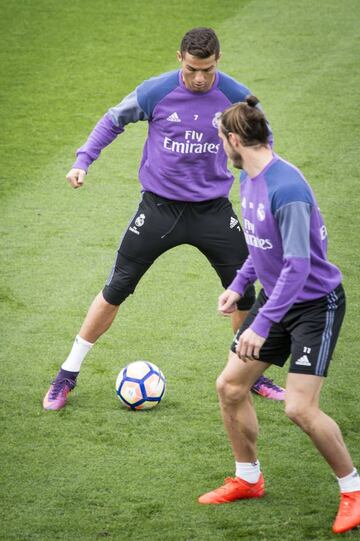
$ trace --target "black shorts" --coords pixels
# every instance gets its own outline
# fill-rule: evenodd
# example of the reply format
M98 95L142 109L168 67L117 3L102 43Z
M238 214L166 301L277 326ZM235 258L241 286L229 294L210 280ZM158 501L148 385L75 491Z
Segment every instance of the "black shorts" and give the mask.
M309 374L326 377L328 368L337 340L345 313L345 306L346 302L344 289L341 284L326 296L311 301L294 304L281 321L272 325L268 336L260 351L260 360L267 363L283 366L291 353L291 359L289 372L294 373ZM259 310L268 299L262 289L250 312L237 333L231 346L231 350L235 353L237 344L240 336L251 324Z
M182 244L193 245L205 255L219 276L223 287L227 288L234 278L238 269L242 266L248 254L247 246L241 226L229 200L225 198L196 203L175 201L166 199L149 192L144 192L138 209L129 224L120 242L115 262L103 292L105 300L114 305L120 305L129 294L133 293L140 279L158 257L168 250ZM245 293L238 305L240 310L249 310L255 300L255 291L252 285Z

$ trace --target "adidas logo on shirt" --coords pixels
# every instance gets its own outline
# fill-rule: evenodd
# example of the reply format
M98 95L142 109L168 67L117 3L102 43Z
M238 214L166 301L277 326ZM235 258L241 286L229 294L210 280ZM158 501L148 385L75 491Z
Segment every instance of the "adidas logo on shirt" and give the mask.
M167 118L168 121L175 122L181 122L181 120L176 112L175 112L168 117Z
M311 363L308 358L307 355L304 355L298 359L295 363L296 365L305 366L311 366Z
M230 227L231 229L235 227L238 223L238 219L237 221L234 217L231 217L230 222Z

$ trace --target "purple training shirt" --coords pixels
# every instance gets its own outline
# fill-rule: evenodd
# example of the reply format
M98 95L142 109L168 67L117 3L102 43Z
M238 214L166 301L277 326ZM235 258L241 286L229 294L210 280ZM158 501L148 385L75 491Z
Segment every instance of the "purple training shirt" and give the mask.
M341 274L339 269L327 260L327 231L312 190L300 171L291 164L274 154L272 160L259 175L252 179L242 171L240 193L241 199L244 231L249 251L249 257L228 288L243 295L246 286L259 279L268 298L267 302L260 310L251 327L254 332L266 338L273 322L279 322L294 304L319 298L328 294L341 283Z
M143 191L150 191L160 196L174 200L197 202L228 196L234 178L227 168L227 159L217 133L217 119L220 113L235 102L244 101L250 90L222 72L217 72L212 88L206 93L192 92L185 87L180 69L145 81L139 86L119 104L111 109L97 124L86 142L77 152L77 159L73 167L80 168L86 171L92 162L98 158L102 149L112 142L124 129L127 124L139 121L148 121L148 136L145 142L139 172L139 178Z

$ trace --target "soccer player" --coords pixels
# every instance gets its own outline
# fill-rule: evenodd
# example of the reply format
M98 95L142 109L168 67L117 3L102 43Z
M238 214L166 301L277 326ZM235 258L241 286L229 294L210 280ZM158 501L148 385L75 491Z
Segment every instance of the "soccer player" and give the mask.
M257 107L257 99L251 95L244 103L236 104L227 109L220 118L219 135L228 156L236 167L241 169L241 200L245 235L250 255L226 291L219 296L218 309L223 314L233 313L246 288L258 279L263 286L249 314L234 339L226 366L216 382L224 422L236 461L236 477L227 479L223 486L200 497L199 502L203 504L219 504L245 498L258 498L264 495L264 479L260 469L256 447L258 424L249 391L254 382L272 363L282 367L290 354L291 358L285 393L286 415L307 434L337 476L341 494L340 508L333 526L334 533L341 533L360 525L360 479L336 423L319 408L320 393L338 337L345 311L345 297L339 269L327 260L327 232L312 190L300 171L274 153L268 143L268 129L264 115Z
M110 327L121 305L129 294L133 293L140 279L156 259L166 251L184 243L193 245L204 254L219 276L224 287L228 286L248 255L243 232L228 197L234 179L227 167L227 158L217 134L217 120L220 113L232 103L244 100L249 93L248 88L216 69L220 55L219 41L213 30L208 28L197 28L188 32L182 40L180 50L177 54L181 69L146 80L116 106L110 109L97 124L86 142L77 152L77 160L66 177L73 188L82 187L88 168L106 146L122 133L127 124L142 121L148 121L148 136L145 143L139 173L142 195L139 206L122 237L113 268L104 288L97 296L91 306L69 354L43 401L44 409L57 410L65 406L68 394L74 387L84 358L97 339ZM250 286L239 303L231 321L235 333L255 299L254 288ZM252 387L255 392L276 400L284 400L284 390L262 376Z

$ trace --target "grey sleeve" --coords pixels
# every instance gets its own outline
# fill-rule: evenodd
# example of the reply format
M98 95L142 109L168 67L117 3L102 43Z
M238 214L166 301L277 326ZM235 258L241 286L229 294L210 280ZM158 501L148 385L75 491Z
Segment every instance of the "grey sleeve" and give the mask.
M278 209L275 214L275 218L279 226L282 239L284 258L297 257L310 258L310 220L312 208L310 204L303 202L294 202L283 206Z
M114 125L121 128L130 123L134 123L141 120L149 120L147 115L140 106L138 101L137 94L137 90L135 90L127 96L117 105L113 107L108 110L108 115L111 119Z

